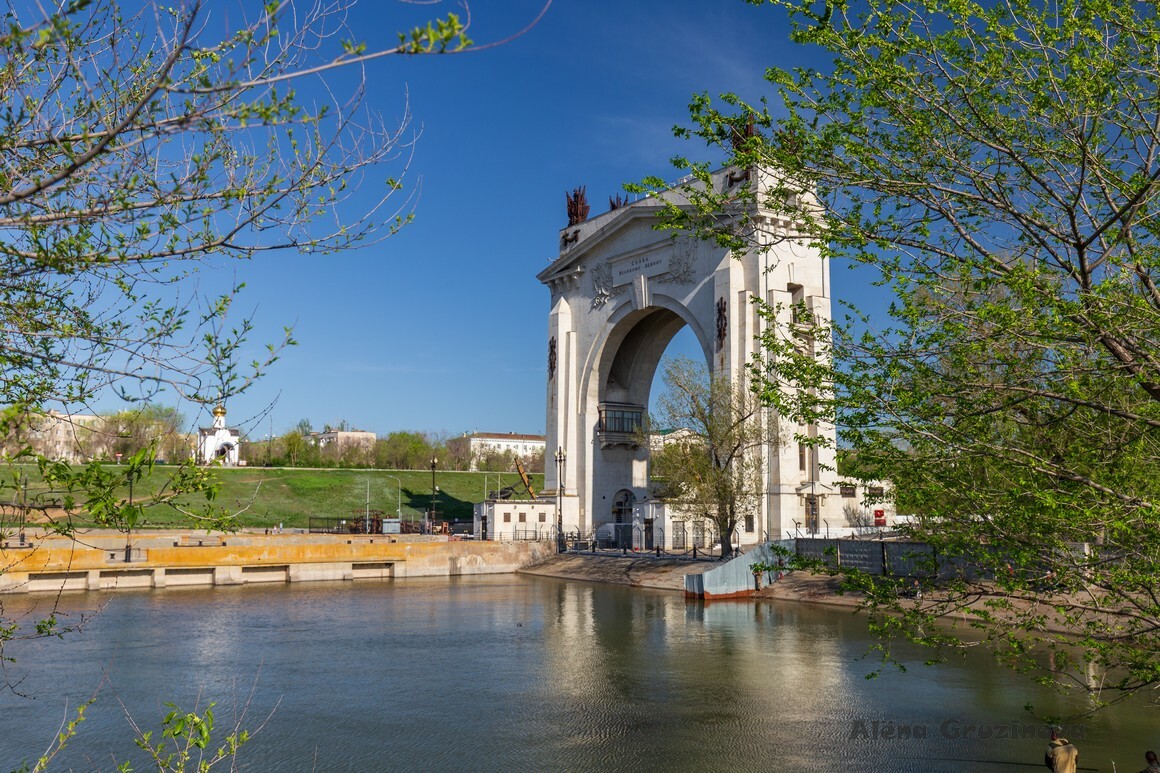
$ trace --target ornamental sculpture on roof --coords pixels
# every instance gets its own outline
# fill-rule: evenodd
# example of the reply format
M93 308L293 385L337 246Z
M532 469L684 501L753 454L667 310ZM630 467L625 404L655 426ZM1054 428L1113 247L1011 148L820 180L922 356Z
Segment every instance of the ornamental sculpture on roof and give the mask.
M586 199L586 186L581 186L573 190L571 194L566 193L568 220L568 225L573 226L585 221L588 217L590 211L590 207Z

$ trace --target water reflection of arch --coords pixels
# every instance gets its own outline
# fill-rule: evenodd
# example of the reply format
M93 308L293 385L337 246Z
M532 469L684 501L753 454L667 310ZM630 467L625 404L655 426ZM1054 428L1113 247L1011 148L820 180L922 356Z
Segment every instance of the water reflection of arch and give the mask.
M614 703L623 718L645 693L653 700L725 691L772 710L792 694L795 704L825 714L857 707L860 675L851 672L849 640L865 639L864 621L838 619L827 609L817 614L776 604L687 602L679 593L536 579L559 607L545 626L555 688L592 707ZM611 728L593 728L589 720L574 741L582 744L584 732L609 732Z
M561 582L555 587L559 610L555 625L548 627L548 635L556 638L549 650L555 654L553 671L561 677L560 686L574 696L600 702L630 698L644 687L650 669L644 659L655 657L664 650L670 625L682 626L683 599L679 595L615 586L595 586L585 583ZM649 640L647 646L641 646L641 638Z
M829 609L814 610L805 605L772 602L740 603L707 603L703 601L688 601L685 606L689 643L670 643L670 648L704 652L706 640L713 643L732 664L730 671L716 678L729 680L735 690L747 693L765 693L774 703L792 695L795 704L805 710L813 708L824 714L855 709L860 701L857 688L863 677L851 672L849 641L867 640L865 621L849 616L836 617Z

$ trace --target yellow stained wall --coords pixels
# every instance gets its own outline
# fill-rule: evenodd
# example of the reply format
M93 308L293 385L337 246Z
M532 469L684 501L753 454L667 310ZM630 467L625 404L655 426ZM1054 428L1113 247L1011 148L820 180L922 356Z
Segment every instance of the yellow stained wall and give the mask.
M92 589L114 585L131 575L135 586L164 587L166 570L186 571L205 567L205 584L229 584L259 581L263 567L286 567L288 580L351 579L367 566L389 567L389 576L439 576L512 572L553 552L551 543L529 542L494 542L367 539L355 540L342 536L318 535L284 535L265 537L224 535L224 543L199 546L173 546L189 538L143 539L144 547L134 546L131 562L124 562L124 541L102 540L104 546L91 547L63 538L48 538L34 542L32 547L0 547L0 593L78 587L83 578L85 587ZM61 584L54 586L52 580L58 575Z

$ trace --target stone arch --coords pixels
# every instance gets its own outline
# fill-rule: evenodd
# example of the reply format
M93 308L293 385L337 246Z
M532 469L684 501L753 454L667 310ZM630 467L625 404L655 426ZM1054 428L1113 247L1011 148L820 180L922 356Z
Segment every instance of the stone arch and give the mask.
M686 326L690 328L705 354L706 365L711 365L710 345L700 324L691 312L677 301L666 296L654 297L652 306L639 310L626 305L621 307L610 318L604 335L595 341L582 367L581 390L588 400L600 400L607 395L610 379L625 389L624 400L647 406L652 382L664 352L675 336Z
M728 375L742 371L759 347L755 339L771 325L792 325L791 306L799 302L824 321L830 314L828 266L813 246L772 238L766 246L736 254L714 243L656 228L662 208L655 199L644 199L562 229L559 256L537 276L551 291L548 338L546 454L551 459L564 450L566 465L546 464L545 494L555 496L562 489L560 517L564 531L589 536L604 526L614 525L615 499L626 490L633 495L636 521L649 524L657 538L667 542L665 506L649 500L648 448L632 430L643 420L658 366L672 338L686 325L693 331L712 373ZM798 449L769 443L762 452L767 468L764 499L758 516L741 536L742 545L785 535L786 527L803 518L806 496L818 492L824 497L837 490L818 470L833 468L833 459L815 452L800 466ZM772 323L757 314L751 302L755 297L784 309ZM766 218L758 211L754 221L772 233L785 228L772 213ZM725 170L712 181L724 188L741 179ZM811 427L809 433L830 433L833 427ZM765 185L764 172L753 175L754 184ZM677 192L663 194L681 205Z

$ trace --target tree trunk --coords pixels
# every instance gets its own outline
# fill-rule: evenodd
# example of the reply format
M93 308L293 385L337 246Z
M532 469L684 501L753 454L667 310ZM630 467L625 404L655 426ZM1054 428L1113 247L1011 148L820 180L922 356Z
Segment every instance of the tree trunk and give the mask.
M718 532L721 549L721 559L726 560L732 557L734 553L732 542L732 535L735 524L726 519L725 522L715 522Z

